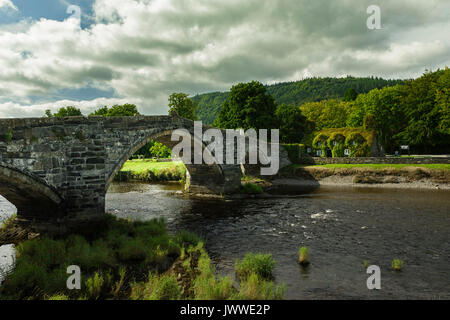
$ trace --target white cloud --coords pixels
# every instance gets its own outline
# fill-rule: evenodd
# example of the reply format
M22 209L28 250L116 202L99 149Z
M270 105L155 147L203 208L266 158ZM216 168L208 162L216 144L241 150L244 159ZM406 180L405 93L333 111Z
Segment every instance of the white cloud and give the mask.
M18 11L18 9L11 0L0 0L0 9L11 9L15 11Z
M232 84L255 79L265 82L292 80L310 76L373 75L389 77L408 77L419 74L426 68L444 66L450 62L450 45L446 31L450 28L448 19L449 7L444 0L432 0L428 2L399 0L395 1L380 0L383 30L370 31L366 26L366 9L370 2L344 0L331 3L325 0L249 0L244 2L240 0L96 0L93 5L93 24L87 29L81 29L76 19L57 21L45 19L0 27L0 104L0 116L23 115L40 115L48 107L62 106L63 101L32 107L32 97L37 96L49 101L60 99L53 95L59 89L75 89L87 86L111 90L123 101L137 101L140 111L150 114L164 113L167 109L167 98L170 93L182 91L190 94L229 89ZM95 101L82 101L78 104L88 109L95 105Z
M105 106L111 106L116 104L133 103L137 105L142 103L142 100L138 99L101 98L90 100L90 101L82 100L84 101L68 100L59 100L54 102L41 104L27 105L12 102L0 103L0 118L29 117L41 117L45 115L45 111L49 109L55 112L61 107L72 106L79 108L85 116L99 108Z

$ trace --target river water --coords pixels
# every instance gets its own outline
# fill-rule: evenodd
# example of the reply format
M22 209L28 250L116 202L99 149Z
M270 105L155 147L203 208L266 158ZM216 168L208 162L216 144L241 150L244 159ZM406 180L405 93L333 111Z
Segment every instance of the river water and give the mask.
M278 190L268 199L222 200L196 200L173 196L174 192L180 190L179 185L163 185L131 183L112 184L107 196L106 211L119 217L144 220L161 217L166 219L169 231L187 230L197 233L206 239L206 248L215 263L218 273L234 276L233 272L235 260L244 256L246 252L271 253L277 262L274 271L275 281L280 284L285 283L287 288L285 298L293 299L450 299L450 191L440 190L425 190L337 187L320 187L315 189L293 188ZM366 283L368 276L363 265L364 259L381 268L381 290L368 290ZM297 264L299 246L308 246L311 264L305 270ZM405 263L402 273L391 271L391 263L394 258L402 259Z

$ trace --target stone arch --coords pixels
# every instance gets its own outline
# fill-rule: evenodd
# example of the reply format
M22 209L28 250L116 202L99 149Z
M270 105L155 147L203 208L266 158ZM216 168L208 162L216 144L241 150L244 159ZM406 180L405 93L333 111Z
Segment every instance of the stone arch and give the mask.
M199 193L225 193L224 186L226 182L225 179L223 169L221 164L214 164L210 165L202 164L185 164L187 171L186 187L190 192ZM107 191L115 176L129 158L139 149L152 140L162 143L171 149L179 142L177 141L171 141L172 132L177 129L171 129L169 130L164 130L154 133L149 134L133 143L131 147L127 149L109 172L107 172L106 179L105 191ZM199 142L203 145L202 152L205 150L205 146L203 142ZM198 139L194 137L191 131L193 139Z
M64 213L63 206L63 199L54 188L50 186L42 179L30 173L21 171L8 165L0 163L0 194L17 207L18 217L31 221L55 219L61 218Z

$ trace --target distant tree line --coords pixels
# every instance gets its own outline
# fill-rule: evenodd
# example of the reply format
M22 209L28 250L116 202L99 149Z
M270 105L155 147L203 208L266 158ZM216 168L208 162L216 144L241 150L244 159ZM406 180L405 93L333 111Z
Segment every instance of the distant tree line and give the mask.
M387 80L375 77L357 78L353 77L335 78L328 77L326 78L313 78L292 82L286 82L265 86L268 92L275 100L277 104L300 105L307 102L315 102L329 99L346 100L353 100L358 93L366 93L376 88L382 88L388 86L393 86L399 84L403 84L404 80ZM194 96L192 100L198 104L196 111L196 116L206 124L212 124L218 115L225 101L229 100L229 92L213 92Z

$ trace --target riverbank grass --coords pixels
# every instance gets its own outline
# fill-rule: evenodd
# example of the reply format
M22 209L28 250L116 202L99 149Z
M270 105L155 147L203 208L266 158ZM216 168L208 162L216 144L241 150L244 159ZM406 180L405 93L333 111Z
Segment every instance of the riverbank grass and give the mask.
M239 284L234 283L230 276L222 277L218 276L200 238L185 231L179 232L173 236L168 235L164 221L159 219L145 222L134 222L107 216L102 229L94 233L83 233L67 235L62 238L53 238L46 236L22 242L16 247L16 263L14 271L8 275L0 288L0 299L9 300L33 299L62 300L140 299L147 300L212 299L282 299L286 286L277 286L268 278L275 263L270 255L258 255L248 254L240 265L239 272L246 270ZM66 285L68 277L67 268L74 265L79 266L81 273L81 290L69 290Z
M135 160L128 160L121 169L114 179L117 181L128 181L132 180L137 181L152 182L175 181L184 181L186 176L186 166L180 161L158 162L152 159L137 159Z
M275 260L273 259L271 254L247 253L241 261L237 260L235 264L235 269L238 276L242 281L246 281L253 274L255 274L262 279L267 279L269 280L273 278L272 271L275 265Z

